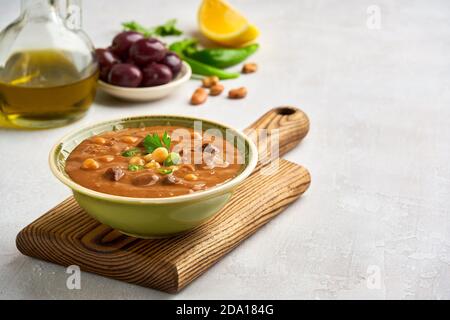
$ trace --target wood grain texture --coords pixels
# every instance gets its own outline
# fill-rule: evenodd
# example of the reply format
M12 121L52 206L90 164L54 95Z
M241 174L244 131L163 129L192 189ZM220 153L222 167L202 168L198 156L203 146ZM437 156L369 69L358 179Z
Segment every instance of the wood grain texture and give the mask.
M292 106L282 106L269 111L243 131L249 135L258 147L260 155L260 159L266 157L270 157L270 153L268 149L268 143L263 143L266 141L259 141L258 130L266 129L268 134L267 141L275 129L278 130L278 134L279 138L278 143L279 149L278 156L280 157L285 154L299 144L304 137L308 134L310 126L309 118L307 116L304 112L297 108Z
M22 230L18 235L16 241L17 247L23 254L65 266L78 265L82 270L171 293L177 292L194 280L225 255L300 197L310 185L310 174L305 168L280 158L278 170L272 175L261 174L261 165L239 186L231 199L224 208L209 221L190 232L172 238L147 240L130 237L99 223L82 210L72 196ZM290 114L280 114L277 108L252 125L261 128L283 127L279 132L282 138L283 154L297 144L291 136L298 140L308 132L303 130L304 134L296 130L299 121L309 121L303 117L291 119L293 114L300 115L304 113L296 109ZM284 124L291 125L291 121L297 124L288 129L284 128ZM287 137L292 141L286 142Z

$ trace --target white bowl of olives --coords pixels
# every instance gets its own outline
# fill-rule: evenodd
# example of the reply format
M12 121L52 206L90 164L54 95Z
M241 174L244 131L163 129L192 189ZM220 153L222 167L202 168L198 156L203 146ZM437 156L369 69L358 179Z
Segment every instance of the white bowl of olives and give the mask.
M108 94L121 99L135 101L150 101L160 99L168 95L185 82L191 78L192 71L189 65L181 60L176 54L168 50L165 44L159 40L154 38L146 38L141 33L130 31L119 33L114 39L111 46L105 49L97 49L96 54L100 69L100 74L99 87Z

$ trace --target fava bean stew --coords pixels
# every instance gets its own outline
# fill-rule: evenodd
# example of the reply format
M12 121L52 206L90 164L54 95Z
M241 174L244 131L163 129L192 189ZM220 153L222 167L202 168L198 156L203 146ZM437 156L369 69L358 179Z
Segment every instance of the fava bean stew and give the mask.
M190 128L171 126L155 126L142 128L131 128L107 132L87 139L80 143L71 153L66 161L65 170L72 180L84 187L100 192L115 195L139 198L160 198L177 196L205 190L222 184L236 177L241 171L243 167L243 160L241 154L233 144L217 135L213 136L198 132Z

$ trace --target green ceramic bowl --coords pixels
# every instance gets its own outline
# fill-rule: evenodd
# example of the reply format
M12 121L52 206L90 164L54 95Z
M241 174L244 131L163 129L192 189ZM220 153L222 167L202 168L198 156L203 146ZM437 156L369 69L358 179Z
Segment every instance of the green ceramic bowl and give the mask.
M152 238L165 237L188 231L198 226L209 219L227 203L238 184L248 177L254 169L258 159L256 147L252 141L241 132L225 125L205 119L177 116L153 115L119 119L99 123L83 128L64 137L51 150L49 159L50 167L54 175L63 183L72 189L75 199L84 210L97 220L116 229L125 234L141 238ZM177 125L192 128L194 121L202 121L203 130L214 128L224 132L229 130L244 143L238 144L234 141L230 141L244 154L245 163L237 177L219 186L200 192L168 198L134 198L111 195L94 191L84 187L71 180L65 172L65 161L73 149L85 139L104 132L126 128L161 125Z

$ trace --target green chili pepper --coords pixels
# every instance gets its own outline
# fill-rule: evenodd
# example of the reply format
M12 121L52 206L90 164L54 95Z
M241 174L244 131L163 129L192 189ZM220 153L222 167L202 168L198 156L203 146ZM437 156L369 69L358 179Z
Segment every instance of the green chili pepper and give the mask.
M169 49L179 55L181 59L182 59L190 65L193 73L206 76L216 76L222 79L231 79L239 77L239 73L231 73L212 66L198 61L194 59L190 58L185 55L185 51L192 50L195 46L197 42L193 39L189 39L177 42L170 45Z
M169 46L169 50L179 53L182 53L189 49L195 49L198 42L196 39L195 39L190 38L179 41L177 41L173 43Z
M227 68L238 64L242 62L258 50L259 46L258 44L252 44L245 47L235 49L217 48L211 49L195 50L189 49L184 52L188 57L215 67L220 68Z
M233 73L227 72L222 70L200 62L191 58L183 57L182 59L188 63L191 67L194 74L197 74L207 76L216 76L220 79L231 79L238 78L240 74L238 73Z

